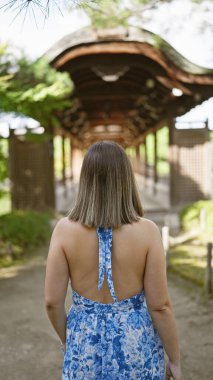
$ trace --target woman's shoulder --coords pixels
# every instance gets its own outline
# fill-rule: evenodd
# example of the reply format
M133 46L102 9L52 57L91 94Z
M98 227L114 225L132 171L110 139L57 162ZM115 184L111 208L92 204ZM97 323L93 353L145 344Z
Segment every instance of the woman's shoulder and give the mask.
M141 242L142 240L144 245L145 244L149 250L154 246L158 246L158 248L156 251L157 253L159 248L162 243L162 239L160 230L157 224L151 220L149 219L144 218L140 218L139 224L140 228L140 230Z
M144 245L145 241L148 245L150 243L153 237L156 237L160 235L160 232L158 227L152 220L142 217L141 216L138 220L133 222L129 224L122 225L121 229L117 229L119 233L119 230L124 234L122 235L128 237L135 239L137 239L137 241L141 241Z
M56 224L55 227L56 228L62 232L65 231L69 230L70 232L77 233L82 233L87 231L84 230L88 230L87 226L83 225L77 221L72 220L67 216L66 216L59 219ZM156 223L151 220L144 217L140 217L138 221L131 224L132 227L140 231L156 233L159 233L159 228L156 224ZM123 227L129 228L130 226L130 225L123 225ZM89 228L89 230L90 230L94 228Z
M90 230L93 228L90 228L78 222L71 219L67 216L60 218L57 222L55 227L61 231L66 233L68 231L69 233L76 234L86 232L89 228Z
M136 231L140 234L144 241L147 240L145 241L149 244L151 244L153 240L162 238L161 237L161 234L159 228L157 224L151 220L143 217L141 217L138 223L138 231Z
M138 221L140 228L146 229L154 231L159 231L159 228L156 223L151 220L144 217L140 217L139 221Z
M62 234L67 232L67 230L73 230L77 227L76 224L78 223L71 220L70 221L66 215L65 217L61 217L61 218L53 222L54 231L55 233Z

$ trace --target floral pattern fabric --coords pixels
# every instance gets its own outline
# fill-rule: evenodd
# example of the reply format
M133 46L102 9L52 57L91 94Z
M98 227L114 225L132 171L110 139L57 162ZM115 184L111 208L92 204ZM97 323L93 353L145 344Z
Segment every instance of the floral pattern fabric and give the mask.
M115 302L106 304L93 301L84 297L73 290L72 295L73 302L67 317L67 332L66 351L64 355L64 361L62 375L62 380L139 380L164 380L164 350L158 333L154 326L146 304L145 294L142 292L124 300L118 301L115 295L112 278L111 258L112 236L112 228L106 229L99 227L97 233L99 240L99 290L103 283L104 274L106 273L110 291L114 301Z
M99 241L99 277L98 290L100 290L103 284L105 272L106 272L107 281L109 286L110 292L114 301L118 301L117 300L114 289L112 277L111 257L112 247L112 228L107 229L101 228L103 227L98 227L97 229L97 233Z

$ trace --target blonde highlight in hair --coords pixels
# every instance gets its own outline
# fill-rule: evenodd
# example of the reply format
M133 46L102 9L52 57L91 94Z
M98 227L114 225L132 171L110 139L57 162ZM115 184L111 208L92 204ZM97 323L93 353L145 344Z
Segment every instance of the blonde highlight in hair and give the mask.
M106 228L111 227L118 227L124 224L128 224L139 220L143 215L143 210L135 181L134 175L129 158L127 156L124 149L118 144L114 142L104 140L91 145L84 158L81 170L80 178L77 197L74 206L68 215L69 219L80 222L82 224L91 227L95 227L102 226Z

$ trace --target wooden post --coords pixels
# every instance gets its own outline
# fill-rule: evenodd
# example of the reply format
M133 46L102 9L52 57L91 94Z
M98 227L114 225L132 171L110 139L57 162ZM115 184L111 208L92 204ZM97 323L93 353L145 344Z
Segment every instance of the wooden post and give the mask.
M162 240L165 253L166 259L166 266L168 269L169 265L169 259L168 255L169 249L169 226L166 226L166 225L162 227Z
M66 183L66 175L65 170L66 172L65 156L65 137L63 133L61 142L62 156L62 180L64 187Z
M136 149L136 170L139 174L140 170L140 145L137 145L135 149Z
M149 175L148 170L148 161L147 146L147 140L146 136L144 140L145 156L145 177L146 179Z
M175 181L175 177L177 169L178 154L177 147L175 147L174 142L174 135L175 120L171 119L170 119L167 124L169 129L169 158L168 156L169 164L169 198L170 205L171 205L175 203L175 185L174 187Z
M55 181L54 162L54 128L51 124L48 128L49 132L49 156L48 160L49 162L50 163L46 162L46 170L48 174L47 184L47 188L46 192L47 196L47 201L51 206L51 208L55 209L56 202L55 197Z
M154 185L153 189L155 194L157 190L156 186L158 179L157 165L158 161L157 152L157 133L155 130L154 135Z
M72 138L70 135L70 179L73 180L73 145Z
M8 165L10 182L10 187L11 205L11 211L13 211L16 207L16 202L17 192L14 187L13 182L14 184L14 173L16 169L15 167L14 152L14 129L10 128L10 124L9 127L9 137L8 146L9 156Z
M212 268L211 264L212 260L212 244L213 243L209 242L207 244L207 263L205 275L205 289L207 294L211 294L212 292Z

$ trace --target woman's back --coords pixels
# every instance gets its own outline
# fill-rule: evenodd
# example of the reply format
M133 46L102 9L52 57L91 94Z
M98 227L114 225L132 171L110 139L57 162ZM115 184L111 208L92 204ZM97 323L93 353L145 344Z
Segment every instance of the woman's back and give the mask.
M77 199L69 215L58 222L52 236L48 255L45 288L46 303L49 317L65 348L64 363L62 374L62 380L78 379L87 380L164 380L164 356L163 343L171 361L168 374L172 371L173 365L179 364L179 352L174 322L167 290L165 257L160 234L156 224L143 218L143 210L130 162L123 148L114 142L102 141L91 146L84 158L81 170ZM67 316L64 305L69 279L71 280L72 294L72 305Z
M107 280L105 275L103 286L99 291L98 288L99 262L99 244L97 236L97 232L95 228L89 228L77 222L71 221L67 218L63 218L63 232L64 250L68 263L71 281L71 285L74 290L83 296L92 300L103 303L109 303L113 302L108 285ZM112 258L111 256L114 289L118 300L125 299L137 294L142 291L144 286L143 282L146 260L146 256L148 251L150 235L150 226L152 222L144 218L139 221L124 225L116 229L113 229L112 236Z
M162 344L159 336L153 325L146 303L143 288L143 281L148 244L147 243L149 226L150 222L145 220L115 229L99 227L95 229L87 228L76 222L71 222L65 218L60 222L61 238L63 242L63 248L70 272L73 302L67 318L66 354L65 352L62 380L76 379L101 380L139 379L164 380L164 353Z

